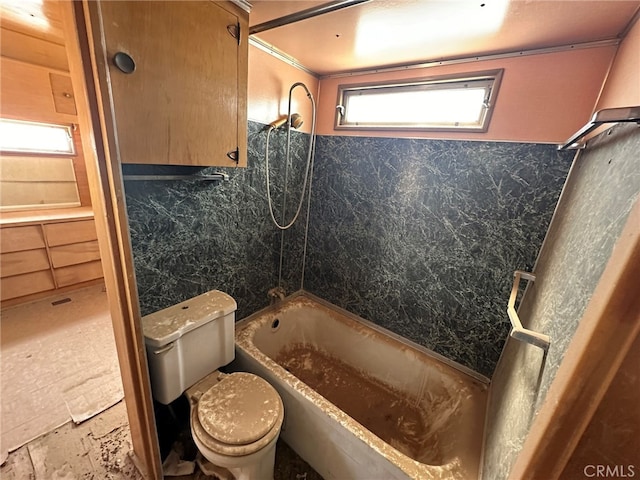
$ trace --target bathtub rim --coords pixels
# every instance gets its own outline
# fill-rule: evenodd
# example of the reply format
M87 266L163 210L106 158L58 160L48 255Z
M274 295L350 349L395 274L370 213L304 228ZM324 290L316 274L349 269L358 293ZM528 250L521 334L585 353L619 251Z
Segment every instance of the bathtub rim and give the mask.
M434 351L400 335L384 327L380 326L345 309L323 299L303 289L300 289L284 298L245 317L239 320L235 324L235 328L236 332L242 329L246 325L258 317L278 309L283 305L299 297L305 297L337 313L345 316L351 320L366 326L401 343L454 369L460 373L470 377L481 383L487 388L490 386L490 379L468 367L446 357Z

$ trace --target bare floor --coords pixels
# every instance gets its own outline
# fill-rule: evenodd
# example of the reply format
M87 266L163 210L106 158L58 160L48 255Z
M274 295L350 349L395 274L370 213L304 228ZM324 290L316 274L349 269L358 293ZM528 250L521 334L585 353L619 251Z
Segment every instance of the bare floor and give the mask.
M1 310L0 355L1 390L0 425L1 451L3 459L10 452L70 422L80 423L107 409L122 400L123 392L106 294L102 284L23 305Z
M0 328L0 443L1 462L0 475L1 480L54 479L65 480L86 479L142 480L131 458L131 441L108 305L104 287L100 285L2 310ZM286 444L279 440L276 451L275 480L322 480L320 476ZM177 480L206 480L216 478L205 475L196 468L192 475L173 477Z
M37 480L43 479L75 480L83 479L108 480L143 480L130 457L131 445L129 430L124 402L120 402L108 410L78 425L70 422L12 452L5 463L0 469L0 479L5 480Z
M131 444L124 403L119 401L115 406L79 425L70 422L39 438L11 453L4 465L0 466L0 479L5 480L48 480L52 479L65 480L143 480L130 457ZM323 480L320 476L290 448L280 440L277 445L274 480ZM196 466L192 474L164 478L179 480L214 480L229 478L224 476L207 476Z

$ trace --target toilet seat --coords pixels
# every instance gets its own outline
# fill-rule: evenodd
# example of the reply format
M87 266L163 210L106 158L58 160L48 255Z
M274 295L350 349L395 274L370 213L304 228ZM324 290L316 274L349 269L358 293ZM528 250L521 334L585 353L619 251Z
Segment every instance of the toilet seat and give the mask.
M209 449L220 454L232 456L245 456L260 450L278 436L284 415L283 404L276 390L267 382L258 376L247 373L234 373L224 377L201 396L191 413L191 425L193 434Z

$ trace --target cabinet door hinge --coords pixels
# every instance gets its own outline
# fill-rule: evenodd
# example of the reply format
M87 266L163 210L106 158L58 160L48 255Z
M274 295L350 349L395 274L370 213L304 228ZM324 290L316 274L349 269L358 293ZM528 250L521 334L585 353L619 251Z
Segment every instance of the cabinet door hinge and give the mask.
M228 33L237 40L238 45L240 45L241 37L241 29L240 22L236 24L228 25L227 28Z
M237 149L230 151L227 153L227 157L236 163L239 163L239 148L235 148Z

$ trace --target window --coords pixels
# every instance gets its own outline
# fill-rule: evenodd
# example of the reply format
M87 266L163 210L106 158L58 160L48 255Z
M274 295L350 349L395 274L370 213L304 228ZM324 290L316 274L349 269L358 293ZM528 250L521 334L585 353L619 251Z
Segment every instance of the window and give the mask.
M501 77L502 70L454 77L441 77L409 82L386 84L346 85L339 86L339 103L336 116L336 129L430 130L435 131L468 131L483 132L487 130Z
M0 211L29 210L47 208L77 207L81 205L72 156L76 154L70 126L55 125L0 119L0 205Z
M23 153L75 155L71 126L55 125L4 119L0 119L0 148L1 152Z

